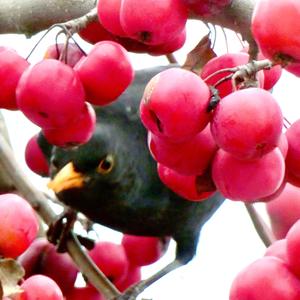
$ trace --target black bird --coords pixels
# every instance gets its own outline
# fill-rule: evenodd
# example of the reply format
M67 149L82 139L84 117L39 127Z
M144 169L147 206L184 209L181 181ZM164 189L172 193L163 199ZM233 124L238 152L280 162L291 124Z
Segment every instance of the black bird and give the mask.
M41 134L38 142L50 160L52 181L50 185L56 193L60 201L74 209L83 213L91 220L124 233L147 236L171 237L177 242L176 259L162 270L139 285L142 290L168 272L190 261L195 254L201 228L224 201L224 197L217 192L207 200L200 202L187 201L174 193L162 184L157 174L156 164L149 153L147 146L147 132L140 122L139 113L139 105L146 83L156 74L167 67L155 67L146 70L136 71L135 81L120 97L116 102L108 106L96 108L97 124L94 135L87 144L69 149L65 149L48 145Z

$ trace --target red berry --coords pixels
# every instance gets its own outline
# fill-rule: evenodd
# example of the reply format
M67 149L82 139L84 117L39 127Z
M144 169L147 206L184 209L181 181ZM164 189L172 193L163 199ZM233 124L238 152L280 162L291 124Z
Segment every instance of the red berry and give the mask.
M77 119L61 128L56 128L44 129L43 133L48 142L54 145L61 147L75 146L83 144L89 141L94 131L96 122L96 117L95 112L92 106L87 103L86 104L81 114Z
M215 84L224 78L233 73L227 71L211 76L213 74L218 71L229 68L233 68L238 66L247 64L249 61L249 57L248 53L239 52L235 53L228 53L214 58L210 60L206 63L201 71L200 75L205 81L208 85L215 86ZM222 98L234 92L234 87L233 83L231 79L225 80L221 83L216 86L217 90L218 88L219 96ZM264 83L264 76L262 72L258 72L257 76L259 87L263 87ZM212 76L209 78L207 77Z
M210 126L208 126L203 130L189 140L179 143L172 142L167 139L155 135L150 132L148 134L148 146L152 155L156 161L184 175L200 175L204 173L210 164L217 149L216 144L210 132Z
M187 9L181 2L181 0L167 0L163 1L149 0L140 1L134 0L123 0L121 6L120 17L121 25L127 36L136 39L141 42L154 45L163 44L177 35L184 29L187 19Z
M284 179L285 167L282 155L279 149L275 149L270 152L259 159L253 161L239 160L227 152L219 149L213 161L212 170L212 175L214 183L223 196L232 200L241 200L247 202L253 202L272 194L280 187Z
M96 105L105 105L113 101L123 93L133 79L134 71L130 62L127 51L120 45L111 41L104 41L96 44L87 56L78 63L75 67L75 69L83 84L86 93L87 101Z
M120 36L126 36L126 35L121 25L120 20L120 12L122 0L99 0L97 6L97 11L98 17L100 22L106 30L115 35Z
M19 108L32 122L44 128L62 127L78 117L84 108L84 91L81 83L77 75L71 67L57 60L51 59L45 59L25 71L20 80L17 89L17 100Z
M48 300L63 300L64 298L62 292L56 283L50 278L43 275L34 275L25 280L22 284L21 287L24 291L16 296L15 300L41 300L39 299Z
M293 272L294 272L299 279L300 275L300 237L299 239L300 231L300 220L297 220L294 224L289 230L286 236L286 240L287 242L286 246L288 262L292 271Z
M1 222L0 231L0 255L7 257L15 258L25 251L33 241L37 234L39 226L37 217L34 211L27 201L17 195L13 194L4 194L0 196L0 218Z
M298 76L300 71L299 65L300 55L300 35L299 37L300 27L299 21L300 15L300 2L296 0L278 0L275 2L271 0L259 0L256 4L252 17L252 31L255 39L263 55L269 59L283 64L288 63L291 68L287 67L287 70Z
M236 157L242 159L255 159L260 157L269 152L278 145L283 125L283 119L280 107L276 101L270 93L262 89L254 88L250 88L237 91L222 99L215 110L211 126L212 133L219 147L230 153Z
M300 280L289 270L288 265L281 260L275 257L264 257L252 263L239 273L233 282L230 292L229 300L242 300L240 299L255 300L269 299L276 300L296 300L300 299Z
M209 189L203 188L198 188L198 183L197 176L193 175L183 175L163 165L158 163L157 166L158 170L158 174L161 181L171 190L187 200L196 201L206 200L207 198L215 192L215 188L211 189L209 185Z
M58 60L60 59L63 52L64 51L65 51L62 62L64 62L68 65L72 67L74 67L77 62L84 56L84 54L76 44L72 43L68 43L66 50L65 48L65 44L61 43L59 44L55 44L48 47L44 56L45 59L54 59Z
M122 240L122 244L124 248L129 261L131 265L138 266L145 266L153 263L160 259L162 255L166 252L169 243L169 239L160 238L160 237L139 236L124 234Z
M18 109L16 101L16 88L20 78L24 71L28 68L29 64L24 58L20 56L12 49L1 47L0 56L0 108L2 108L14 110Z
M210 115L207 111L210 98L210 92L208 86L195 73L178 68L170 68L158 74L152 78L146 86L140 106L141 119L145 127L157 136L166 137L173 141L183 141L191 138L205 128L210 119Z
M128 259L126 255L125 251L122 245L120 245L110 242L98 242L95 246L89 253L91 257L95 263L108 278L113 282L120 280L126 276L129 266Z
M267 203L266 207L271 222L272 230L274 234L277 239L281 239L285 237L288 231L297 220L300 219L300 188L287 183L284 188L282 192L278 196L278 197Z
M37 139L38 135L37 134L30 138L30 139L27 144L25 150L25 160L27 165L30 169L32 171L41 176L48 176L49 172L49 165L39 145L38 144Z

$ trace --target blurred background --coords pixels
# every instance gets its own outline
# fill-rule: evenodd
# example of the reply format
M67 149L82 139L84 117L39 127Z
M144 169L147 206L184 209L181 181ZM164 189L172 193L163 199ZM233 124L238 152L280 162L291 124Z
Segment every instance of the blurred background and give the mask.
M255 231L250 219L243 204L227 200L205 226L202 231L196 257L189 264L169 274L146 290L139 298L159 300L179 300L188 299L223 300L228 299L231 282L240 270L264 254L265 248ZM38 132L39 128L26 119L21 112L15 112L3 110L3 114L9 131L11 141L17 160L38 189L46 190L47 179L43 179L33 173L27 168L24 158L24 151L27 141ZM280 104L285 117L291 122L300 117L300 104L298 98L299 81L294 76L284 72L282 77L273 90L273 94ZM187 28L187 40L183 48L176 52L174 54L179 63L183 63L188 52L199 42L202 37L208 33L209 28L198 21L188 21ZM240 51L243 46L235 33L212 28L212 36L215 41L214 51L218 54ZM23 35L0 35L0 46L8 46L16 49L25 58L43 34L40 33L27 40ZM169 64L165 56L157 57L141 54L131 54L130 57L135 69L140 69L152 66ZM174 259L175 243L171 242L169 249L160 261L150 266L143 268L143 278L147 277ZM56 32L54 31L48 34L30 57L29 62L34 63L42 59L48 45L55 43ZM122 234L97 225L96 227L99 239L119 242ZM264 204L256 204L257 209L268 223L268 218L264 209ZM75 35L76 40L87 52L91 46Z

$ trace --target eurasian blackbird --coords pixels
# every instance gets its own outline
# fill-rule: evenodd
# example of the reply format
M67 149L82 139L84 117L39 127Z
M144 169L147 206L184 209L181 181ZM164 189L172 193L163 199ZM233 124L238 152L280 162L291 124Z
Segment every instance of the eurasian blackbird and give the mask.
M50 161L52 182L50 184L60 201L74 209L83 213L91 220L111 228L128 234L148 236L172 237L177 244L175 261L153 276L145 283L142 289L173 269L190 261L195 254L200 231L202 227L224 201L224 197L217 192L207 200L200 202L187 201L171 191L161 182L157 174L156 163L152 158L147 147L147 133L139 118L139 105L146 83L156 74L167 67L155 67L148 69L137 71L134 82L120 97L116 102L108 106L96 108L97 124L94 135L87 144L77 147L66 149L50 146L41 134L39 138L39 143Z

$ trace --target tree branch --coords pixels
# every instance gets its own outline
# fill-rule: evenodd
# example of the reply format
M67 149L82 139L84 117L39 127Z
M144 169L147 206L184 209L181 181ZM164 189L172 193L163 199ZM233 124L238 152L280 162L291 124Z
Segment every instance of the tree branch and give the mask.
M0 11L0 34L7 33L25 34L27 37L48 28L55 23L61 23L81 16L86 14L95 7L96 0L17 0L1 0Z
M14 183L17 190L31 205L48 225L52 223L56 219L56 215L52 209L48 204L48 201L44 194L36 189L28 179L19 166L15 159L11 149L3 136L0 133L0 165L2 169ZM68 252L80 270L97 289L108 299L112 299L121 294L116 289L105 276L95 265L81 247L75 235L71 233L70 237L67 242L67 248Z

